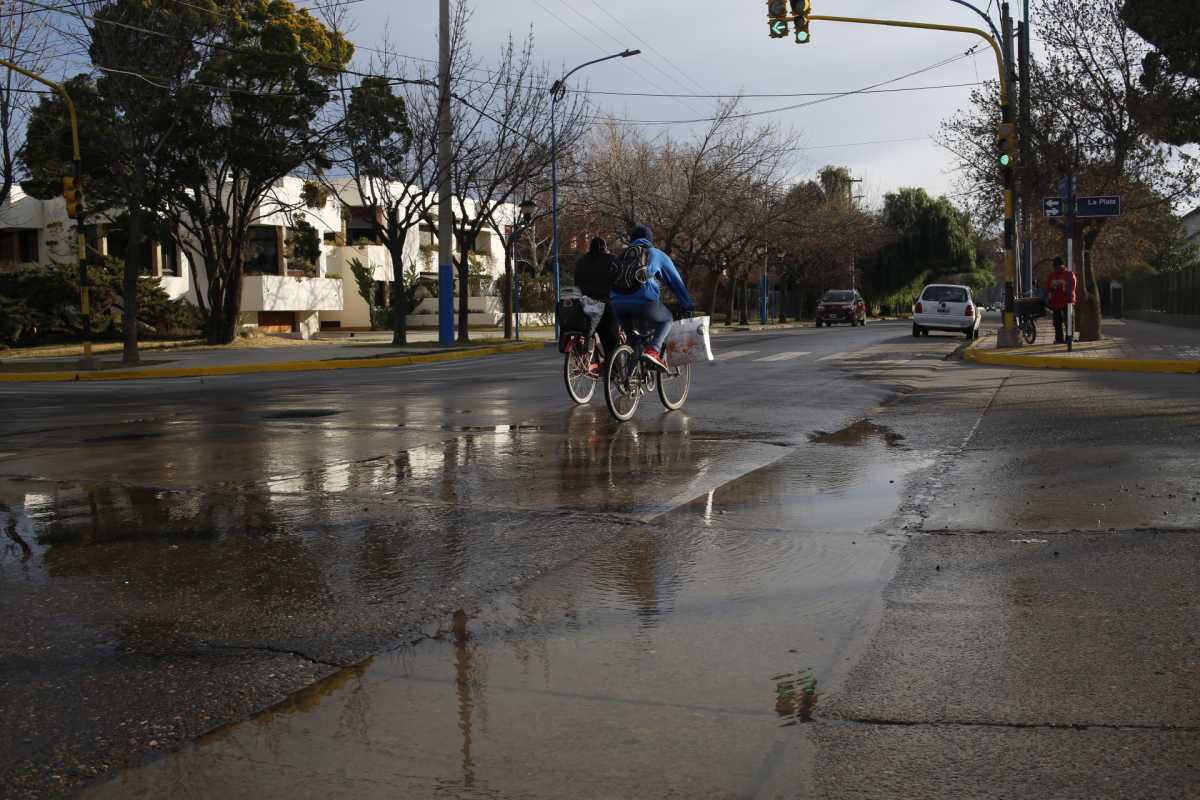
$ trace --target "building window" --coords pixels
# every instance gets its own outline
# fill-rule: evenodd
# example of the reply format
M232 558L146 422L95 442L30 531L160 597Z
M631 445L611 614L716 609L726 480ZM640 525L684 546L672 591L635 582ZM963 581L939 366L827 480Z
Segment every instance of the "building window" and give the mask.
M476 234L473 245L472 251L479 254L490 256L492 251L492 232L481 230Z
M19 259L21 263L36 263L40 261L39 254L39 232L36 230L20 230L18 236Z
M250 226L247 230L242 250L244 275L278 275L280 254L276 228L272 226Z
M375 244L380 243L376 233L376 227L374 223L376 212L373 207L357 206L347 206L347 239L350 244L360 244L364 243Z
M166 277L181 277L181 266L179 249L175 242L171 241L161 243L161 274Z
M438 244L437 228L432 224L428 223L421 223L419 226L419 246L425 248L436 248Z
M105 230L106 244L105 252L110 258L119 259L123 261L127 260L129 253L129 245L127 231L123 226L112 225ZM149 239L143 239L141 246L141 261L138 268L138 274L142 276L153 276L154 252L155 243Z

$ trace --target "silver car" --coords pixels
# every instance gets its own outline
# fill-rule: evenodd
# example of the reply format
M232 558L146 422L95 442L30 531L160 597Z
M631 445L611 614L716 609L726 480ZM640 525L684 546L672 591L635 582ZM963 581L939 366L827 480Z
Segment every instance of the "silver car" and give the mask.
M913 326L912 333L914 337L926 335L932 330L962 333L968 338L977 338L982 318L982 309L974 300L969 287L950 284L930 284L924 288L918 300L914 303L912 316Z

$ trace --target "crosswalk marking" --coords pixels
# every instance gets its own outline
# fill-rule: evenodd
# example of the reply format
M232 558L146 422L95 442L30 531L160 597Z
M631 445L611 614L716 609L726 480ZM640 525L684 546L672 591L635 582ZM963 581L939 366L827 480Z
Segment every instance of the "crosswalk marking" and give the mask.
M714 359L719 361L728 360L748 355L752 355L759 351L753 350L728 350L714 356Z
M847 352L838 352L821 357L816 360L819 361L826 361L844 358L850 354Z
M798 351L796 352L783 352L760 358L754 360L757 362L773 362L789 360L811 354L809 351Z

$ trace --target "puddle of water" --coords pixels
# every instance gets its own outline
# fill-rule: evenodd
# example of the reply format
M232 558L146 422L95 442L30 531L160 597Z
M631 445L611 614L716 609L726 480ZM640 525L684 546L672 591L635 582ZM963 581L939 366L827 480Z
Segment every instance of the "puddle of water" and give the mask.
M321 418L335 415L340 413L338 409L316 408L299 408L297 409L286 409L264 414L263 417L267 419L298 419Z
M875 442L881 442L890 447L900 446L905 438L888 428L872 422L868 419L864 419L833 433L827 433L819 432L811 437L812 443L847 446L859 446Z
M171 756L125 772L83 794L95 798L156 797L193 791L232 798L445 796L558 798L805 796L815 765L808 732L822 693L836 690L853 648L866 632L892 567L896 543L885 536L861 534L896 509L900 479L922 463L878 445L875 450L811 447L702 496L568 567L533 581L484 609L454 613L441 637L377 657L365 670L304 695L303 700L225 729Z

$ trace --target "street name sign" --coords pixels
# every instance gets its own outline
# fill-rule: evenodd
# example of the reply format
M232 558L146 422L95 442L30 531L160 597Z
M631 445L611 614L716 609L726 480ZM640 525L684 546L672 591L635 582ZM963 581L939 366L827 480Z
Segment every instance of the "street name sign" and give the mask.
M1044 216L1049 217L1059 217L1063 216L1065 203L1062 198L1057 197L1043 198L1043 208Z
M1108 217L1121 215L1121 196L1084 196L1076 198L1076 207L1075 212L1077 217Z

